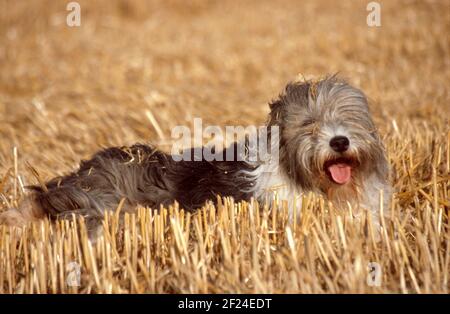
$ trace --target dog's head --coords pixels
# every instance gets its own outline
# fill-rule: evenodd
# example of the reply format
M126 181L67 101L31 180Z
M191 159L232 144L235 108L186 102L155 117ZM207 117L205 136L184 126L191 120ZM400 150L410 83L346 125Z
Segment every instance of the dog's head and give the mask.
M316 82L309 81L289 84L282 95L270 105L271 111L268 125L278 125L280 129L280 165L290 179L304 190L318 190L325 192L354 189L366 177L375 175L384 180L387 175L387 165L383 147L374 124L371 118L366 98L362 91L351 86L342 80L333 76Z

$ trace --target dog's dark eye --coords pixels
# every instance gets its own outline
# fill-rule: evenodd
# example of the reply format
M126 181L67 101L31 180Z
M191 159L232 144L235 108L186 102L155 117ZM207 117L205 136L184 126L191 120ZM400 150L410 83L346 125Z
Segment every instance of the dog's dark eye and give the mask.
M302 125L303 127L306 126L310 125L316 122L315 121L314 119L308 119L304 121L303 121Z

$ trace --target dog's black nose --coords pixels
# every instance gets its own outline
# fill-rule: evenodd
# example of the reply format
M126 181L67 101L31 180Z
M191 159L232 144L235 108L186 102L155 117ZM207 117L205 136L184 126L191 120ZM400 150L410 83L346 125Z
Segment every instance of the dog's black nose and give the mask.
M331 139L329 144L332 149L337 152L344 152L348 149L349 145L349 140L347 137L343 136L336 136Z

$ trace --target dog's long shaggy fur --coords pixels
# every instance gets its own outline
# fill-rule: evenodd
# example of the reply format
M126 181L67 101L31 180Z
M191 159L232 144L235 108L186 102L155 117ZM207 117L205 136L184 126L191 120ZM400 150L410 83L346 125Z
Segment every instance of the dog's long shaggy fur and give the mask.
M90 160L82 162L78 170L66 176L53 179L44 186L34 186L31 193L18 209L12 209L0 215L0 222L16 225L47 216L54 219L80 213L92 221L99 221L105 210L115 209L121 200L125 200L124 211L132 211L138 205L157 208L161 205L168 205L176 201L186 210L195 210L209 200L215 200L217 195L230 196L237 200L266 199L272 186L282 186L281 197L291 201L290 206L296 207L292 200L294 195L310 191L322 194L337 206L351 205L373 210L376 214L379 207L379 190L386 192L384 199L388 201L390 189L388 182L388 167L383 147L369 112L366 98L362 92L333 76L317 82L290 83L277 100L270 104L271 111L267 126L278 126L280 130L279 163L271 164L237 161L238 143L222 152L225 156L230 148L234 151L235 161L174 161L172 157L152 147L138 144L127 148L108 148L94 155Z

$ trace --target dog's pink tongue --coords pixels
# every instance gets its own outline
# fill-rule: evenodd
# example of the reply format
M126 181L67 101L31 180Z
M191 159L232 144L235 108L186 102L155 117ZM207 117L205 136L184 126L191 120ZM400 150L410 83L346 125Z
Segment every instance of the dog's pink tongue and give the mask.
M351 167L348 165L344 163L338 163L330 166L328 169L330 171L332 178L336 183L340 184L344 184L348 182L350 180L351 176Z

